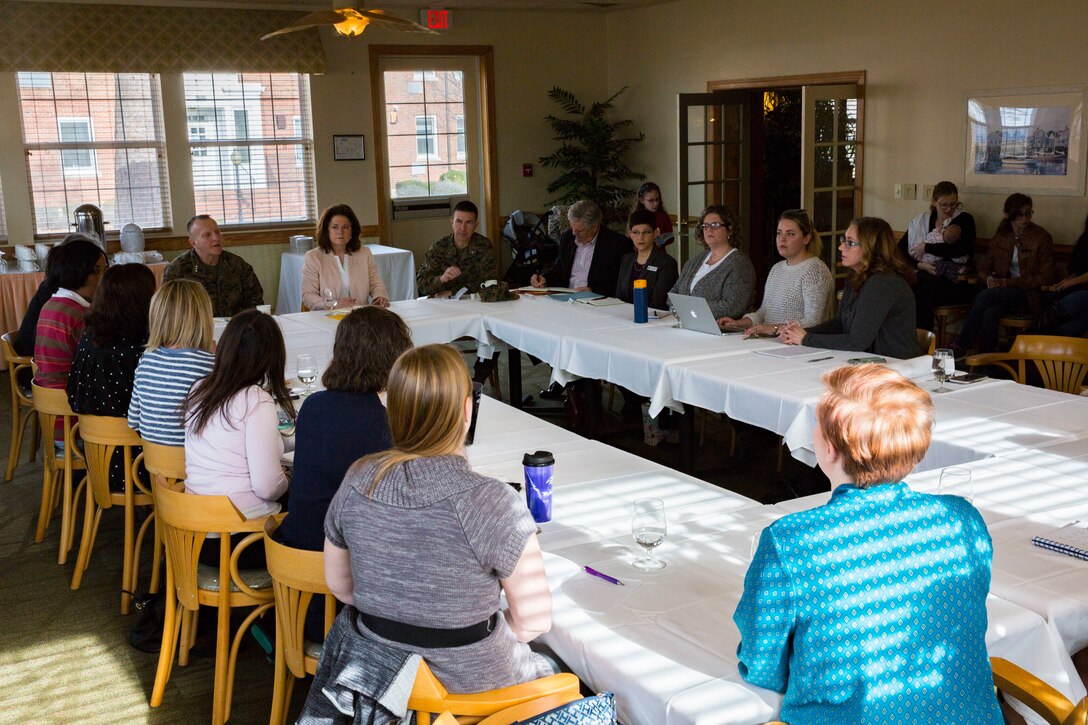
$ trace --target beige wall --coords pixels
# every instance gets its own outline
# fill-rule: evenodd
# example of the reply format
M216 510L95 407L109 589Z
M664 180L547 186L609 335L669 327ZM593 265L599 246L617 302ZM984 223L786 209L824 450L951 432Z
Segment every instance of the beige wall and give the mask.
M894 183L917 183L920 197L924 186L946 178L962 185L964 174L963 117L966 91L1073 84L1088 85L1088 4L1082 0L1046 0L1037 4L1008 0L918 0L904 4L881 0L760 0L679 0L674 3L607 14L608 88L631 87L618 112L634 119L648 137L633 164L659 182L665 191L665 202L677 206L676 92L705 92L707 81L860 70L867 71L865 119L864 212L887 218L894 228L904 230L910 218L925 208L927 202L894 200ZM1084 197L1034 195L1036 222L1050 230L1058 243L1071 243L1082 230L1088 205ZM990 236L999 220L1005 194L961 193L961 198L978 221L980 236ZM656 42L640 42L639 35L650 35Z
M499 178L499 215L505 215L517 208L540 211L548 199L545 188L555 174L542 169L537 158L555 148L543 117L556 110L546 96L552 85L559 85L590 101L603 97L607 90L606 44L600 39L604 31L605 15L594 13L561 13L466 11L454 14L454 30L437 36L429 36L367 30L362 38L346 39L322 30L328 61L328 74L313 77L311 84L316 152L318 209L342 201L353 205L364 224L377 224L377 206L373 144L375 139L370 92L369 44L491 45L494 49ZM363 133L366 137L366 160L362 162L333 161L332 134ZM534 177L522 178L521 164L534 163Z

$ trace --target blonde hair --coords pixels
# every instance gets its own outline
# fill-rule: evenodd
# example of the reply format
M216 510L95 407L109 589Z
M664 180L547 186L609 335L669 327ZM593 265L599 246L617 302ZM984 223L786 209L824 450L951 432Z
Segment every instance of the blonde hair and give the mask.
M200 283L191 280L175 279L164 283L151 298L149 314L150 322L147 350L163 347L190 348L213 351L212 306L210 298Z
M453 454L461 451L464 443L464 404L471 392L471 383L462 353L448 345L431 344L407 350L397 359L390 371L387 385L388 419L394 447L387 451L369 456L365 460L377 460L378 467L367 494L371 496L384 476L395 466L419 458Z
M874 217L860 217L851 221L850 225L856 228L857 239L861 243L862 261L858 268L853 270L849 282L855 291L860 289L869 276L882 273L894 273L902 277L909 283L913 283L915 278L914 270L905 262L897 248L893 231L887 221Z
M859 487L901 481L925 455L930 443L933 424L933 405L928 393L897 372L878 364L839 367L826 374L823 379L827 387L817 404L816 419L826 440L843 457L843 469Z

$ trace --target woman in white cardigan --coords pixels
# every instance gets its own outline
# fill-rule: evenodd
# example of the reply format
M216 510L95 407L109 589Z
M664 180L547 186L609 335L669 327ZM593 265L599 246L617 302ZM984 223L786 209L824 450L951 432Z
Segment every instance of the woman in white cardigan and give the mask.
M373 255L361 242L361 225L354 211L345 203L327 208L322 214L317 226L318 247L309 251L305 256L302 277L302 303L308 309L326 309L328 305L321 292L326 289L333 289L337 307L349 307L370 302L383 307L389 307L388 293L377 269Z

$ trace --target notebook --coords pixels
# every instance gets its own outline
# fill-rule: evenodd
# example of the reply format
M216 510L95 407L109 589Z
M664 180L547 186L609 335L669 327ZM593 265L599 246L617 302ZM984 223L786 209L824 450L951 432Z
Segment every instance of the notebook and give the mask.
M1044 536L1035 536L1031 539L1033 544L1049 550L1075 557L1084 560L1088 560L1088 528L1079 525L1078 521L1059 528Z

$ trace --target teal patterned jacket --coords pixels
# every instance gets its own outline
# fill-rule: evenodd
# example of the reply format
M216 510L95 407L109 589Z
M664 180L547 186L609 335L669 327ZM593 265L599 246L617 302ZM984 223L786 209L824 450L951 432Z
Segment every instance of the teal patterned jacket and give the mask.
M964 498L916 493L902 482L862 488L849 484L837 487L827 505L784 517L763 530L734 618L742 639L738 651L740 674L750 683L785 694L779 718L793 725L809 723L1002 723L985 644L987 624L986 599L990 584L992 544L981 515Z

